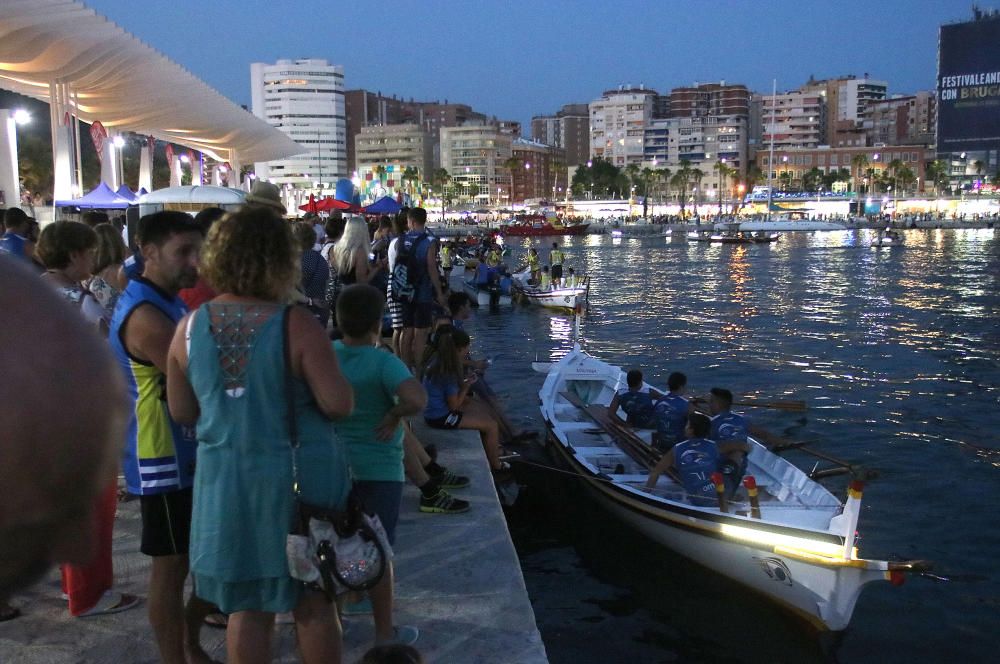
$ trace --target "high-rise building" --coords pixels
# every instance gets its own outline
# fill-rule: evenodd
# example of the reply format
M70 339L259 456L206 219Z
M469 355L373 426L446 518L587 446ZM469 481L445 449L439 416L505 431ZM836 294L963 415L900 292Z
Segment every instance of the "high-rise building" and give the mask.
M919 92L915 95L897 96L883 100L871 102L868 111L868 130L870 143L876 146L883 145L935 145L935 134L937 99L934 92Z
M630 164L641 164L644 156L645 128L652 118L657 92L643 87L627 88L623 86L617 89L605 91L600 99L594 101L589 104L590 118L590 158L606 160L619 167L624 167Z
M511 143L512 156L516 163L511 169L512 193L512 202L519 203L531 199L544 199L557 200L564 196L566 185L565 155L561 148L522 138L517 138Z
M512 136L502 132L496 125L482 122L450 127L440 127L440 144L441 166L451 175L451 187L464 197L470 198L477 204L511 202L511 178L507 163L512 156Z
M361 183L362 195L368 194L374 198L408 189L411 193L419 190L419 185L430 180L432 173L432 147L428 132L418 124L394 124L362 127L355 140L356 170ZM414 182L402 182L403 175L408 168L415 169L418 179Z
M563 149L567 166L573 166L584 163L589 159L590 135L589 111L587 104L566 104L554 115L533 116L532 121L532 140Z
M257 177L287 188L315 190L317 183L331 188L337 179L349 175L347 153L344 96L344 71L342 66L330 64L324 59L282 59L273 64L251 63L252 112L286 134L309 151L292 158L254 164Z
M871 79L866 72L863 79L852 75L822 80L811 79L798 90L804 94L818 94L825 102L826 112L824 116L823 143L834 147L865 146L868 134L866 127L870 128L870 120L868 113L869 105L886 97L888 86L887 82Z
M816 91L810 92L793 91L774 95L761 95L761 116L762 132L759 150L767 150L773 137L775 149L812 148L826 143L825 126L827 108L825 96Z

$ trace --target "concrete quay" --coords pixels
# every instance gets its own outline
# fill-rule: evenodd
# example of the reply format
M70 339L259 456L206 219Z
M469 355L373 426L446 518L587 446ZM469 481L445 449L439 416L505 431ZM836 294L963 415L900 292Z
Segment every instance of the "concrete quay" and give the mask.
M417 626L421 635L415 645L428 663L496 662L542 663L548 662L521 571L478 436L475 432L429 430L419 422L414 429L425 444L435 443L441 464L472 479L471 487L453 493L471 502L471 510L459 515L431 515L418 512L418 491L408 483L405 487L396 544L396 623ZM35 586L10 601L25 613L21 618L0 624L0 664L156 663L158 659L145 605L117 614L81 619L71 617L61 596L58 569ZM119 504L113 543L116 589L146 597L149 559L138 552L140 526L138 500ZM357 662L374 641L371 615L344 617L344 662ZM275 626L275 662L298 662L293 625ZM202 632L202 644L212 658L225 662L225 631L206 627Z

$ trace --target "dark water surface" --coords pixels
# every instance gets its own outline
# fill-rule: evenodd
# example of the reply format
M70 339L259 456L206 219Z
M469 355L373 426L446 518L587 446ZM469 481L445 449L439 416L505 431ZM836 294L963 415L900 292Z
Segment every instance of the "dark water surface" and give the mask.
M1000 661L1000 237L992 230L907 230L905 249L871 249L869 231L784 234L776 245L740 246L672 243L659 237L613 239L604 235L564 239L567 264L592 276L591 308L582 323L584 349L611 363L642 369L651 383L664 384L669 371L685 371L693 393L724 385L738 395L807 400L806 414L754 409L755 421L773 431L880 472L865 490L859 545L863 557L930 558L948 582L912 577L901 589L879 583L864 590L849 628L837 641L818 638L771 604L651 543L616 523L573 488L573 479L536 468L509 519L542 635L552 662L769 661L987 661ZM542 429L536 397L543 378L530 370L530 361L556 359L572 345L572 318L545 310L519 307L495 314L481 309L468 326L479 351L497 357L489 377L518 425ZM824 481L841 499L848 480L842 475ZM513 241L512 263L518 262L531 241ZM816 460L799 452L788 457L808 470ZM551 239L532 242L546 258Z

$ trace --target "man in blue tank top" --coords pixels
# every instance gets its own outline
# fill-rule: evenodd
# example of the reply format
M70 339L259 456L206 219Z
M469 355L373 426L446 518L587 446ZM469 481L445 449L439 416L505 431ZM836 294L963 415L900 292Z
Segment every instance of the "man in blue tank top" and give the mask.
M650 489L655 486L660 475L671 468L689 496L692 504L700 506L712 506L717 504L717 497L711 475L717 471L720 457L716 443L708 439L711 424L708 417L699 413L691 413L686 430L687 438L672 447L650 472L646 485Z
M654 405L657 432L654 438L654 445L659 451L664 452L683 439L690 409L690 405L687 399L682 396L687 382L686 375L679 372L672 372L668 378L668 384L669 392L658 400Z
M139 496L142 521L141 552L152 557L148 602L150 618L162 662L183 664L188 657L204 662L196 627L211 608L192 594L185 613L183 590L188 571L188 552L196 442L193 429L179 426L169 415L166 398L167 354L177 323L187 311L178 290L196 285L203 228L188 214L176 211L164 211L140 218L136 240L144 261L143 274L129 281L118 302L112 318L109 342L125 377L132 406L123 463L128 493Z
M627 372L627 389L619 391L613 398L608 408L609 415L614 418L618 417L617 413L619 408L626 413L626 423L637 428L656 428L657 421L654 410L654 399L663 398L663 394L652 388L643 388L643 373L635 368Z

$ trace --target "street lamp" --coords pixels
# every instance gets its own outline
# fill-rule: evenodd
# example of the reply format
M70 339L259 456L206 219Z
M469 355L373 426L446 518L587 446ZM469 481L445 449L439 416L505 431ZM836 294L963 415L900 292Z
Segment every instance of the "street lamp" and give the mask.
M13 118L16 124L23 125L31 122L31 114L27 110L23 109L18 109L13 112Z

